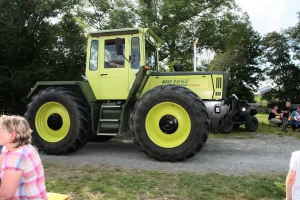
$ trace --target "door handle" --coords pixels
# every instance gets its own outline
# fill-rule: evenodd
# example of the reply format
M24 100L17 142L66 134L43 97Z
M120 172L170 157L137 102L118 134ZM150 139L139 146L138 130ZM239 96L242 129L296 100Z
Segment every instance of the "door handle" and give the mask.
M101 74L101 76L107 76L109 74Z

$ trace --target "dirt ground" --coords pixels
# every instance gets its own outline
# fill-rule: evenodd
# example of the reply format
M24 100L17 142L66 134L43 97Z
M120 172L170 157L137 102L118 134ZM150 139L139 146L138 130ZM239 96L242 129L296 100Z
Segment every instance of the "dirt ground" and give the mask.
M214 138L208 140L204 148L195 156L183 162L177 162L173 163L167 162L160 162L154 159L148 157L143 153L138 150L131 140L130 135L124 135L120 138L111 140L103 143L89 143L83 148L75 153L57 156L53 155L47 155L42 152L39 153L43 161L56 163L69 164L78 166L89 165L95 166L100 165L121 167L125 169L163 170L172 172L177 171L194 172L202 174L211 172L225 174L269 173L287 173L289 166L290 156L293 151L299 150L300 145L299 141L287 136L269 135L263 135L257 134L255 138L251 139L234 139Z

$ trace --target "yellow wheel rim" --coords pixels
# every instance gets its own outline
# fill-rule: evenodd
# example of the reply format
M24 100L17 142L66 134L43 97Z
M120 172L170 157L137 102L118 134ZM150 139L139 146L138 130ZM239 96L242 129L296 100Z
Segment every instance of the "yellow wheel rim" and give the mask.
M61 141L68 133L70 128L70 117L68 112L64 106L56 102L49 102L44 104L38 109L38 110L36 114L35 121L35 125L37 132L40 136L43 139L48 142L52 142L52 143Z
M158 104L151 109L148 113L146 118L145 125L147 133L152 142L161 147L166 148L173 148L181 145L188 137L190 133L191 129L191 122L190 118L188 114L184 108L178 104L171 102L164 102L159 104Z

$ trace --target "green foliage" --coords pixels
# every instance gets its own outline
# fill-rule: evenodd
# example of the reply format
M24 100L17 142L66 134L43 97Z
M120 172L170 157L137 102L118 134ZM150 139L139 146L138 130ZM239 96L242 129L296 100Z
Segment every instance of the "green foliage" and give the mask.
M43 18L56 16L54 12L50 11L54 5L50 4L48 5L42 2L14 0L15 1L6 1L2 0L0 3L0 32L1 38L0 45L2 51L0 55L1 65L0 63L1 72L0 85L1 83L0 92L3 95L4 101L10 103L8 111L12 113L19 113L25 110L25 105L18 105L20 101L30 89L32 86L31 80L38 76L34 66L43 66L45 61L37 57L44 57L46 52L40 47L47 45L50 39L48 34L50 23L43 20L45 19ZM28 80L28 82L24 82L24 80ZM8 87L11 90L7 90Z
M161 60L164 60L167 66L172 67L171 64L175 61L184 65L186 70L192 70L193 54L193 42L198 38L198 53L203 49L208 49L217 51L226 49L231 40L233 33L231 27L235 22L239 21L238 15L234 14L236 12L234 1L228 0L187 0L189 1L183 0L140 0L138 5L137 12L141 26L149 27L154 30L155 33L165 41L161 48L160 55Z
M160 55L160 59L170 67L176 63L180 63L184 65L186 70L190 70L192 66L193 56L193 43L196 38L199 39L199 51L203 49L224 50L233 37L233 32L231 27L240 20L237 14L234 14L235 4L233 0L188 0L140 0L136 2L116 0L114 1L102 0L98 1L92 0L83 0L76 11L78 18L97 30L112 28L120 28L136 26L151 28L157 35L165 41L161 48Z
M266 107L267 107L267 104L268 102L262 99L261 98L262 95L260 93L259 95L255 95L254 99L255 103L259 103L261 106Z
M84 35L84 29L78 25L73 15L67 12L61 19L59 23L53 26L53 30L57 30L55 37L58 39L52 43L56 46L53 50L53 55L51 61L51 72L44 80L60 81L75 80L82 80L85 70L86 50L86 39Z
M137 27L149 27L160 37L165 41L160 50L160 56L165 71L170 71L173 65L180 63L184 66L185 70L193 70L193 42L198 39L197 49L199 54L203 49L216 53L212 63L203 62L196 68L199 70L224 70L229 72L228 88L227 95L235 93L238 97L247 99L250 103L254 101L254 97L251 91L257 86L259 80L269 79L274 81L275 88L270 92L263 95L263 99L285 101L289 99L296 103L299 86L300 71L297 62L292 62L292 58L300 60L300 23L281 33L273 32L266 35L260 44L261 39L259 34L253 30L246 13L241 13L233 0L140 0L136 1L122 0L47 0L43 1L29 0L0 0L0 45L1 49L0 60L0 96L8 106L6 113L17 114L24 114L28 100L26 96L37 81L60 80L81 80L84 73L86 44L84 32L91 29L103 29ZM265 72L260 68L265 64ZM263 58L261 62L259 59L263 52Z
M296 60L300 61L300 12L298 12L298 16L299 22L294 26L296 27L292 27L287 30L287 32L289 35L291 40L291 44L293 51L294 55L294 59L298 59Z
M300 80L300 69L292 60L290 53L292 49L290 43L289 44L290 39L288 35L284 32L279 33L275 32L269 33L263 38L262 43L264 54L264 60L266 64L265 75L268 79L273 80L274 84L274 88L270 91L264 94L263 94L262 98L268 100L276 100L280 102L284 102L290 100L293 102L299 102L297 94L300 92L300 84L296 80Z
M67 11L71 9L73 1L69 1L57 0L53 1L47 0L43 1L29 0L0 0L0 33L1 37L0 42L1 51L0 58L0 67L1 71L0 84L0 93L5 101L8 105L7 113L16 114L24 114L26 109L26 104L28 100L26 97L30 90L37 81L50 80L79 80L83 71L84 63L84 37L83 32L72 18L70 14L65 15ZM51 19L59 15L62 16L62 21L57 25L51 24Z
M108 0L82 0L77 6L75 11L78 18L88 26L86 27L91 27L96 30L116 29L121 28L132 28L135 24L135 17L128 6L132 3L128 3L121 0L116 0L112 1Z
M263 78L262 74L262 70L258 66L260 57L262 52L260 46L260 35L252 29L251 25L246 16L245 17L245 22L241 22L234 27L235 31L235 39L232 43L232 45L228 47L226 51L218 53L214 58L209 64L207 70L212 71L228 71L228 84L227 93L228 95L235 94L241 98L246 99L250 102L254 102L254 95L252 91L258 86L259 81Z

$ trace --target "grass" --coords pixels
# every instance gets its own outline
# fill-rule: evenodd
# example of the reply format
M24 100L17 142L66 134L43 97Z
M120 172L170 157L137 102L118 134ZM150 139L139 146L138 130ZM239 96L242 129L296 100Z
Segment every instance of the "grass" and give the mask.
M261 97L261 95L255 95L254 100L255 102L263 104L261 105L263 106L267 106L268 102L266 100L262 100Z
M252 200L262 199L266 200L283 199L285 195L285 189L284 182L286 174L254 174L243 176L238 176L234 175L228 176L212 173L202 175L194 173L171 173L159 171L124 170L118 167L96 166L98 167L90 166L78 167L66 165L59 167L64 171L58 172L55 164L45 162L44 165L45 170L47 191L68 194L71 200L108 199L196 199L207 200L216 199L223 200L227 199Z
M212 200L259 200L282 200L285 196L285 173L272 173L239 175L225 175L213 173L203 174L180 172L173 172L138 170L126 170L119 167L107 166L102 165L98 166L90 166L78 167L70 165L66 165L44 162L47 191L70 195L70 200L111 199L133 199L142 200L155 199L159 200L172 199L183 199L187 200L191 199ZM259 129L255 132L247 132L243 125L229 134L210 134L210 138L253 138L258 137L263 134L274 134L280 136L291 136L300 139L300 133L294 132L282 133L280 127L270 127L267 118L268 114L260 114L256 115L259 121Z

